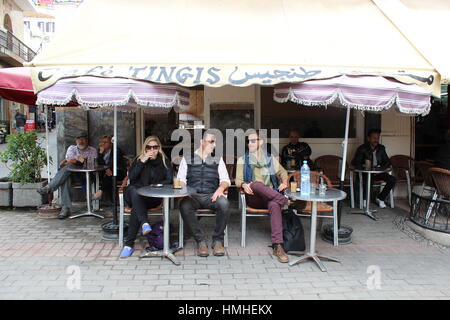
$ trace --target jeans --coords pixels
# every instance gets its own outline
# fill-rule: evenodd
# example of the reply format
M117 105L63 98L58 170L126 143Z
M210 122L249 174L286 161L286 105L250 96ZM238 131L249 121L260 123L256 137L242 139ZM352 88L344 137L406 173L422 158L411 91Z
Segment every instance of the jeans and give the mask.
M83 174L70 172L68 168L76 166L73 164L69 164L59 170L49 184L50 192L60 188L61 199L61 203L63 207L71 208L72 204L70 192L71 184L72 179L76 181L85 182L85 175Z
M137 189L141 188L131 185L130 185L125 189L125 196L128 200L127 203L132 207L132 212L130 216L129 225L127 236L125 243L126 246L133 247L136 239L137 234L144 223L149 223L147 214L147 210L156 207L162 203L162 199L158 198L154 198L141 196L137 194Z
M186 223L192 232L195 240L198 243L206 240L205 235L200 227L198 219L196 215L196 210L201 209L210 209L214 211L216 215L216 220L215 229L212 238L213 242L218 241L224 242L224 232L229 220L230 214L228 198L220 197L214 202L212 202L211 198L213 194L201 194L197 193L183 199L180 203L180 212L184 222Z

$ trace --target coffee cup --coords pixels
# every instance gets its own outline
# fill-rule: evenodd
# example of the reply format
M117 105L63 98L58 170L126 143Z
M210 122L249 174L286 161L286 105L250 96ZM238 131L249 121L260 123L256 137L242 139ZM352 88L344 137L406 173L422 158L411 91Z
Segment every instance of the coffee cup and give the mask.
M290 185L290 191L293 193L297 192L297 186L298 186L297 182L291 182Z

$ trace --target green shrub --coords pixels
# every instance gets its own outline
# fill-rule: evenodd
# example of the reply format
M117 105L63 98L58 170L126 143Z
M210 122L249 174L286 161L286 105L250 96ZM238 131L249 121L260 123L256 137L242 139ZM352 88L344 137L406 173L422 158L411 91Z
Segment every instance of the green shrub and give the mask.
M10 171L8 177L10 182L17 182L22 184L29 183L33 183L42 181L41 176L41 171L46 164L47 159L45 149L41 147L38 142L38 138L35 131L31 131L23 134L17 133L12 134L7 137L7 146L4 152L0 152L0 161L5 163ZM8 161L12 162L11 167L8 167Z

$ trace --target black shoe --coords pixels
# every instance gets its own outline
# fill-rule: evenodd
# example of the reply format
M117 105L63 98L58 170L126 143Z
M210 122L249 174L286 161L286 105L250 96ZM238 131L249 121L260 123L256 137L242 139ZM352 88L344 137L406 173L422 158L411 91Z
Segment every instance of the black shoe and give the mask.
M40 188L39 187L36 191L40 194L42 195L46 195L50 193L51 193L51 191L48 185L45 186Z
M60 219L64 219L70 216L70 208L66 207L62 207L62 208L59 215L57 216L59 220Z

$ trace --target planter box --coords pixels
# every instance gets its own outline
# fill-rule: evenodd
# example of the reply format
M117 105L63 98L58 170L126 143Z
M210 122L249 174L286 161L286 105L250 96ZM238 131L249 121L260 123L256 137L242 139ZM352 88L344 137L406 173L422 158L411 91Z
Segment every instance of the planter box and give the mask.
M12 187L12 183L10 182L0 182L0 207L11 207L12 205L12 194L13 196Z
M43 186L48 182L43 181L38 183L29 183L23 184L17 183L12 183L13 195L13 207L36 207L42 205L46 199L35 190Z

